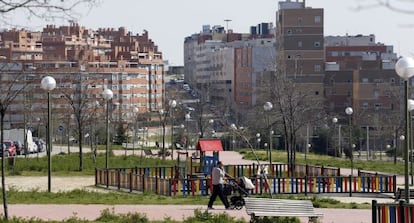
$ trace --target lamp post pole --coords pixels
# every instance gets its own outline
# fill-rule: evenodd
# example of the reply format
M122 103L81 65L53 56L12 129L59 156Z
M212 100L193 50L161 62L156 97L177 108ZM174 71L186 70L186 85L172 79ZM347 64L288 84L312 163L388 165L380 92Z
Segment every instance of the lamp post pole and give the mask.
M169 103L169 108L171 116L171 159L174 160L173 156L174 152L175 143L174 136L174 110L177 105L177 104L176 100L170 100Z
M191 118L190 113L186 113L188 114L185 114L186 130L186 135L185 148L187 153L188 151L188 146L189 136L188 138L189 134L188 127L188 123L190 119Z
M165 160L165 111L162 109L160 109L159 112L160 118L160 122L162 126L162 149L161 151L162 159Z
M135 152L135 143L137 139L138 123L137 125L138 119L139 109L138 107L134 107L133 110L134 115L135 113L134 127L134 131L133 146L133 156Z
M269 112L272 110L273 106L274 105L270 102L266 102L263 107L265 112L266 112L267 124L268 129L269 133L269 149L268 147L269 155L269 160L270 166L272 169L272 146L273 136L272 138L273 133L272 128L270 124L270 116Z
M410 139L409 137L410 143L410 151L409 155L410 167L411 185L414 185L413 167L413 143L412 126L412 112L414 109L414 100L410 99L408 99L409 120L409 125Z
M45 76L41 81L41 88L47 91L47 100L48 106L47 104L48 113L47 118L48 122L47 127L47 147L48 167L48 192L51 192L51 169L52 167L51 158L52 142L51 144L52 127L51 106L50 91L54 89L56 86L56 82L54 78L50 76Z
M352 117L353 111L352 107L348 107L345 109L345 113L349 116L349 143L350 153L349 157L351 161L351 176L353 176L353 152L354 150L352 142Z
M335 149L334 152L334 156L337 157L337 151L341 152L340 149L340 138L339 140L340 134L338 134L338 149ZM334 129L336 129L336 125L338 121L339 120L335 117L331 119L333 120L332 121L334 125Z
M103 96L106 101L106 147L105 164L105 168L108 169L109 153L110 134L109 133L109 108L110 100L112 99L113 95L113 93L111 89L105 89L103 92Z
M406 136L404 152L404 182L405 180L404 189L404 195L406 203L409 203L409 192L408 161L408 151L410 147L409 123L408 94L408 81L414 74L414 59L407 57L403 57L398 60L395 66L396 73L404 80L404 106L405 128L405 132Z

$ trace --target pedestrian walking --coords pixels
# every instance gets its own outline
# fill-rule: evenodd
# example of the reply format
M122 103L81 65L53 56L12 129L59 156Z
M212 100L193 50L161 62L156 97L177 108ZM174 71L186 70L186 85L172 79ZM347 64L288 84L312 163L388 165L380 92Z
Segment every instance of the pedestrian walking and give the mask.
M229 204L227 197L224 192L224 177L229 176L227 177L231 177L224 171L223 167L223 163L221 161L217 161L217 166L212 169L211 178L212 176L213 191L208 203L208 209L214 209L213 206L214 201L215 201L218 195L220 199L224 205L226 209L233 209Z

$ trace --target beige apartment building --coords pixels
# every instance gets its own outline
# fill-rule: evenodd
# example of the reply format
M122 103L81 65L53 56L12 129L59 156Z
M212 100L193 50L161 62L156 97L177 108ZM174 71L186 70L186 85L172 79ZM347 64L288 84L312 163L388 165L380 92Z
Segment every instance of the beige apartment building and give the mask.
M83 107L85 118L92 122L104 122L105 101L102 96L103 89L109 88L113 91L114 96L110 104L112 123L130 123L135 121L137 116L157 111L164 106L164 69L162 53L150 38L147 31L140 35L131 33L123 27L116 29L108 28L95 30L83 28L74 22L67 26L59 26L49 25L40 32L33 32L25 30L7 30L0 33L0 54L2 94L13 92L23 89L12 102L5 117L5 126L11 128L22 127L25 123L34 128L45 124L47 99L46 92L40 88L41 79L45 76L51 76L56 79L57 87L51 91L51 96L54 128L60 125L65 126L74 121L74 115L71 107ZM94 115L96 121L91 121Z

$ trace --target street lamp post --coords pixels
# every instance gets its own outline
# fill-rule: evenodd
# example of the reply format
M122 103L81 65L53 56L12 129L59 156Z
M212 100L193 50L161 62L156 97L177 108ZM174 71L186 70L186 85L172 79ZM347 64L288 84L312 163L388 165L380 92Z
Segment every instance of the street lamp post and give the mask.
M269 112L273 109L273 104L270 102L266 102L263 107L265 112L267 113L266 116L267 120L267 124L269 133L269 146L268 150L269 154L269 159L270 167L272 167L272 140L273 142L272 135L272 128L270 124L270 116Z
M339 127L338 142L338 149L336 149L334 151L334 156L337 157L337 150L340 152L341 152L340 145L340 129ZM338 121L338 120L335 116L333 119L332 117L332 122L334 125L334 130L336 126L336 125Z
M191 117L190 113L186 113L185 116L186 128L185 126L186 130L186 136L185 147L187 153L188 151L188 144L189 138L188 123Z
M52 91L56 86L56 81L53 77L49 76L45 76L41 81L41 88L47 91L47 100L48 106L47 104L48 113L47 118L48 122L47 126L47 139L46 137L47 143L47 147L48 167L48 192L51 192L51 155L52 145L51 140L52 130L51 109L50 91Z
M269 157L270 167L272 167L272 143L273 139L272 134L273 136L272 126L270 124L270 112L273 108L273 104L272 103L268 101L263 106L263 108L267 114L266 116L267 122L267 126L269 129L269 147L268 149L269 153Z
M105 168L108 169L109 147L110 140L109 127L109 108L110 100L112 99L113 95L113 93L111 89L105 89L102 94L104 99L106 100L106 149L105 164Z
M345 109L345 113L349 116L349 145L350 153L349 157L351 161L351 176L353 176L353 150L354 150L352 142L352 117L353 111L352 107L348 107Z
M177 105L177 104L176 100L170 100L169 103L169 108L171 116L171 159L174 160L173 158L175 142L174 141L174 110Z
M259 133L257 133L256 136L257 140L256 138L257 144L257 149L261 148L260 147L260 145L261 137L260 139L261 134Z
M403 57L398 60L395 66L396 73L404 80L404 106L405 128L405 132L407 140L405 140L404 157L404 175L405 173L404 195L406 203L409 203L409 187L408 182L409 184L408 169L408 150L410 146L410 144L408 138L410 137L409 132L409 126L408 119L409 121L408 100L408 81L414 74L414 59L413 59L409 57Z
M387 152L391 147L391 145L387 144L386 147L387 151L386 149ZM380 160L382 160L382 154L381 156L382 152L381 150L380 156Z
M162 125L162 148L161 152L162 156L162 159L165 160L165 116L164 118L165 114L165 111L162 109L160 109L159 112L160 117L160 121Z
M209 121L208 121L210 125L212 130L211 131L211 137L215 137L214 121L214 119L209 119Z
M312 145L309 143L306 145L305 152L305 161L307 165L307 153L309 153L309 151Z
M137 139L138 123L137 125L138 119L139 109L138 107L134 107L133 110L134 115L135 113L134 127L134 131L133 146L133 156L135 152L135 143Z
M410 99L408 99L409 120L409 130L411 134L410 135L410 139L409 137L410 143L410 153L409 153L410 169L411 181L411 185L414 185L413 167L413 146L412 123L412 112L414 109L414 100Z

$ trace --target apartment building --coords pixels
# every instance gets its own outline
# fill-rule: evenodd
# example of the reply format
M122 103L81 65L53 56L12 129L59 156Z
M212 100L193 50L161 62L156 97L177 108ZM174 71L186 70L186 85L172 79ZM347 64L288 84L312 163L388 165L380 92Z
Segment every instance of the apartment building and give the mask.
M275 51L274 29L272 23L261 23L256 26L250 27L251 33L235 33L231 30L226 30L220 26L203 26L203 30L199 34L194 34L185 38L184 49L185 81L193 86L205 100L215 104L221 104L225 114L238 113L250 108L256 103L257 95L256 77L258 72L275 69Z
M384 44L375 42L375 35L363 35L359 34L354 36L347 35L345 36L327 36L325 41L326 61L326 96L329 100L330 106L328 106L330 111L334 110L339 111L346 106L351 106L358 110L370 110L370 112L374 112L386 110L398 110L400 103L395 103L391 106L387 99L399 92L400 82L397 74L394 69L397 57L393 50L393 46L389 46ZM332 83L342 83L331 90ZM395 102L396 98L391 99Z
M313 8L305 6L305 1L297 1L293 2L288 0L287 1L279 2L279 7L276 16L276 37L278 49L278 65L287 76L295 78L310 76L323 76L324 72L323 67L325 58L324 47L324 24L323 9L319 8Z
M278 2L278 9L276 13L276 39L278 75L284 75L296 83L299 89L310 93L307 94L319 103L323 102L325 99L323 95L324 88L323 84L324 76L325 50L324 49L324 10L321 8L313 8L306 5L304 0L297 0L295 1L287 0Z
M359 143L361 144L370 145L371 149L376 150L385 150L386 145L395 145L395 134L400 124L400 120L403 113L403 83L400 77L395 73L395 64L398 59L391 46L376 42L374 34L366 35L359 34L354 36L348 35L342 36L327 36L325 40L326 62L325 95L327 102L326 108L328 113L339 118L339 123L348 123L348 118L344 111L346 107L351 106L354 111L352 118L353 125L361 127L356 132L365 131L367 136L359 136L359 138L366 138Z
M138 115L157 111L164 107L164 68L162 54L154 42L150 39L147 30L142 34L133 34L122 27L118 29L106 28L95 30L83 28L74 22L66 26L47 25L41 32L31 32L23 30L9 30L0 33L0 60L2 75L2 85L10 85L14 78L27 85L13 102L6 116L6 124L11 127L20 127L25 123L33 123L30 125L39 125L45 121L46 107L46 93L40 87L40 82L43 76L51 76L55 78L57 86L51 93L55 125L65 125L71 117L71 106L85 107L88 115L102 114L105 104L101 95L104 89L109 88L115 93L111 103L111 115L114 122L125 123L132 123ZM72 100L75 105L67 102ZM2 88L3 94L7 88ZM133 112L138 108L139 113Z

